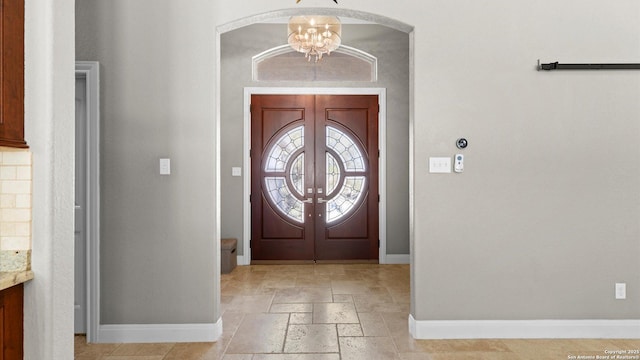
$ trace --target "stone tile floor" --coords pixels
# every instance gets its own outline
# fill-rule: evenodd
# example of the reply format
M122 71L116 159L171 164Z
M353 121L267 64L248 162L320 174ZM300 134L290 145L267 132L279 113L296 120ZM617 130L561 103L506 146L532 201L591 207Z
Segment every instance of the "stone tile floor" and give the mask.
M400 360L481 359L509 360L568 359L570 355L592 356L605 355L604 350L627 350L640 349L640 340L452 340L440 341L412 339L408 332L407 322L409 311L409 265L337 264L318 264L314 265L258 265L237 267L231 274L221 275L221 307L224 327L222 339L215 343L102 344L87 344L84 336L75 336L75 359L80 360L336 360Z

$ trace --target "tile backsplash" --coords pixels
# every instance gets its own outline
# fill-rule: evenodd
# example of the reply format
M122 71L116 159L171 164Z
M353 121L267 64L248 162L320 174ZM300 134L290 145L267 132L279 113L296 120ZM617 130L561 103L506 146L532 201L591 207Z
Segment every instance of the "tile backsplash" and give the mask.
M30 265L32 206L32 155L30 151L0 148L0 271L11 271L28 270Z

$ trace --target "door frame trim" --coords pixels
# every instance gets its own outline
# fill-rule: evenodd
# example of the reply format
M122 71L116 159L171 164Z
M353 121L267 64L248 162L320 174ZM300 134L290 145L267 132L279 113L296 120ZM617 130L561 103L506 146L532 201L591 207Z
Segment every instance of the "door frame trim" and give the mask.
M99 92L100 88L99 77L99 62L93 61L75 61L75 78L82 77L86 78L86 96L87 102L86 107L88 124L86 132L87 156L86 176L87 182L86 233L87 237L86 256L86 305L87 317L86 334L88 342L99 342L100 306L100 265L99 261L100 249L100 111Z
M294 95L377 95L379 104L378 125L378 144L380 152L379 160L378 183L380 199L379 206L379 238L380 242L379 253L379 264L386 264L386 184L387 178L386 165L387 161L386 152L386 88L349 88L299 87L244 87L243 115L243 193L243 239L242 244L237 244L243 248L243 255L238 258L238 263L242 265L249 265L251 261L251 250L249 244L249 240L251 236L251 205L249 200L251 185L250 157L251 135L251 114L250 109L251 95L267 95L271 94Z

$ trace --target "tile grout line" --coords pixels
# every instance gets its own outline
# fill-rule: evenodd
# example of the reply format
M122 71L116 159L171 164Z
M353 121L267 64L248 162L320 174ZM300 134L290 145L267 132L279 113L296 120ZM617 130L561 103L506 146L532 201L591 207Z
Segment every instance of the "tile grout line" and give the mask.
M381 314L380 313L380 317L383 323L395 350L396 353L399 357L400 350L396 342L396 340L391 331L384 316Z
M339 359L342 359L342 355L340 343L340 337L338 331L338 324L335 324L336 336L337 343L338 349L338 355Z
M285 355L285 351L286 343L288 337L289 327L291 324L291 314L289 311L288 315L289 313L287 320L287 325L286 327L282 345L281 349L281 353Z
M240 319L238 327L232 332L231 337L230 337L228 342L224 347L223 351L222 352L222 357L223 359L226 354L227 350L236 334L241 325L244 321L246 317L246 313L243 312L242 314L242 318ZM222 338L221 338L217 341L222 341ZM224 328L223 330L223 335L224 333Z
M336 324L337 345L338 345L338 354L339 360L343 359L342 358L342 351L341 347L340 338L337 327L339 326ZM332 302L333 303L335 303L335 295L333 287L333 281L330 281L331 296ZM358 321L360 321L360 320L358 316ZM355 306L354 304L354 308L355 310Z

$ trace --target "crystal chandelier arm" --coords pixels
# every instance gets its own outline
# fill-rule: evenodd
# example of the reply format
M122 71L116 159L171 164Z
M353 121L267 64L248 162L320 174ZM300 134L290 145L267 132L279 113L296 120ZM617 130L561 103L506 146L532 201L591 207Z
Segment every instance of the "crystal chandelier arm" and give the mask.
M289 30L288 41L289 45L296 51L304 53L306 58L315 57L315 61L319 61L324 54L329 54L340 46L341 42L341 24L339 18L332 16L294 16L289 19L288 32Z

